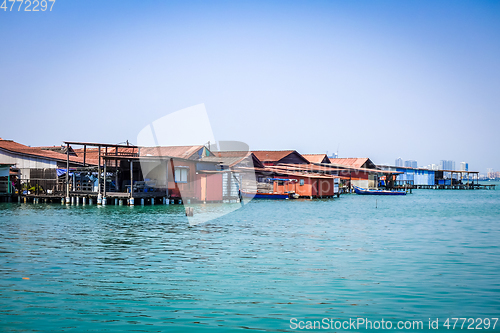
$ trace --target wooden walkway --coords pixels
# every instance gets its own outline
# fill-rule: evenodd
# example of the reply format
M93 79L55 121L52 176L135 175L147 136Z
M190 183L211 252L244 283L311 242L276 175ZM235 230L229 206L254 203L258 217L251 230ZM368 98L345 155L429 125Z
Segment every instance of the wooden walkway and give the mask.
M412 189L435 189L458 190L495 190L496 184L477 184L471 185L461 184L459 185L412 185L400 186L396 186L393 188L399 190Z

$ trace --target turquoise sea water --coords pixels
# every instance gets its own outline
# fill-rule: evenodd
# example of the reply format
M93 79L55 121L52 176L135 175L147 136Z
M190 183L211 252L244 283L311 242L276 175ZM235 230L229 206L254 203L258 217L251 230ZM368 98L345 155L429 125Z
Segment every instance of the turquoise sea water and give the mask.
M0 204L0 331L129 332L242 331L246 329L265 331L291 331L290 319L320 321L324 318L339 320L360 317L375 321L383 319L393 321L422 320L427 330L429 318L439 318L440 330L448 330L441 325L447 317L500 318L500 191L474 191L415 190L412 195L389 197L346 195L334 200L254 201L237 211L202 225L189 226L181 206L86 206L68 207L55 204ZM494 331L500 331L499 322Z

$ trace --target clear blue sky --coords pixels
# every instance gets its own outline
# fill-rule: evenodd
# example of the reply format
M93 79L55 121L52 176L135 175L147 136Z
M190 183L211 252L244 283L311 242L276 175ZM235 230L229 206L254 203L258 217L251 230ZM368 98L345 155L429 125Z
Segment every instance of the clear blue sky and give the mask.
M375 163L394 163L395 158L414 159L422 166L443 159L469 162L471 168L485 173L487 166L500 170L499 138L500 110L500 1L228 1L224 2L156 1L79 1L57 0L51 12L18 12L0 11L0 100L1 120L0 137L31 145L58 145L64 140L100 141L114 143L135 139L145 125L169 113L204 102L217 140L243 140L253 149L295 149L303 153L339 152L341 157L370 157Z

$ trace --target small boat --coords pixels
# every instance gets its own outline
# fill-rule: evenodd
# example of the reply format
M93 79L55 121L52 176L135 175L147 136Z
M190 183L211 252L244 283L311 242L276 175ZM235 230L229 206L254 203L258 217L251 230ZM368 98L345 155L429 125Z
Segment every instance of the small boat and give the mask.
M366 189L355 186L353 186L354 188L355 193L365 195L406 195L406 192L402 191L386 190L374 190Z

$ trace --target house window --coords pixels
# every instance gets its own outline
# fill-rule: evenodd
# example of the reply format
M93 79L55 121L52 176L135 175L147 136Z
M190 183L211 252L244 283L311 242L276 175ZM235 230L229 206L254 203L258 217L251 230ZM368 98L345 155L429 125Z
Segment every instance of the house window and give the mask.
M304 179L300 179L300 186L303 186L304 184Z
M189 169L186 167L176 167L175 170L175 182L178 183L187 183Z

